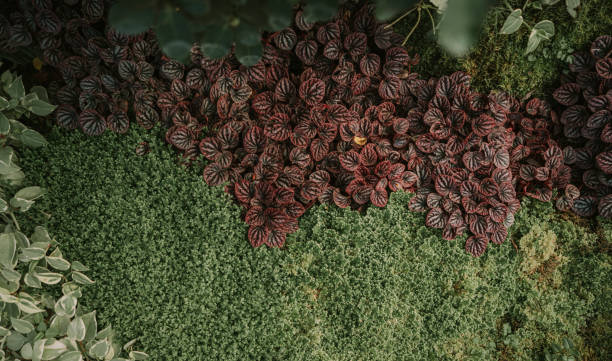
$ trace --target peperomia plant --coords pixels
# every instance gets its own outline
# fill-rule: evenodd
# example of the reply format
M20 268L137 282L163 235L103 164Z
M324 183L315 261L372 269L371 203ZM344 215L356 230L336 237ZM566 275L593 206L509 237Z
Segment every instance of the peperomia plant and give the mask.
M38 147L48 145L43 136L17 120L33 114L43 116L49 114L56 108L47 102L45 88L37 87L26 94L21 78L8 71L1 75L0 106L0 226L3 230L0 234L0 360L47 360L70 361L95 360L128 360L117 356L123 351L114 339L114 332L110 326L98 332L95 311L86 314L79 306L78 300L82 295L81 286L94 283L84 272L88 269L82 263L65 259L56 240L51 238L44 227L37 226L28 237L20 227L18 218L32 207L36 200L44 194L44 189L38 186L18 187L25 175L16 163L15 147L23 146ZM147 354L132 350L135 339L123 347L130 360L146 360Z

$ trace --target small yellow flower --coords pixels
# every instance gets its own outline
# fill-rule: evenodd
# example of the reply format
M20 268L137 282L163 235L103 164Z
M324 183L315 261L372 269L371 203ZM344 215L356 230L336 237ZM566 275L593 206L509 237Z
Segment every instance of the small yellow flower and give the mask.
M353 140L354 140L355 143L361 146L365 145L367 141L367 138L363 137L355 136Z
M40 58L36 57L35 57L32 62L33 65L36 70L40 71L42 68L44 64L42 60Z

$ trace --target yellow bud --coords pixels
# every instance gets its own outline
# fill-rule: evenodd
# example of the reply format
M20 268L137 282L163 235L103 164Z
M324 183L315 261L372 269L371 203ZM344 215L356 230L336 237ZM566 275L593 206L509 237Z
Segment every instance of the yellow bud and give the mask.
M363 137L355 136L353 140L354 140L355 143L361 146L365 145L367 141L367 138Z
M44 64L42 60L40 58L36 57L35 57L32 62L34 68L39 71L41 70Z

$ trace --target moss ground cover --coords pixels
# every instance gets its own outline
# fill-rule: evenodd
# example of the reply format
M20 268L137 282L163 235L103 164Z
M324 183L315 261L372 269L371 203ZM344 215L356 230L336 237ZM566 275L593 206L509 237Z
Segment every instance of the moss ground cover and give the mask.
M30 182L48 187L49 193L39 207L54 210L46 224L69 258L84 260L96 282L85 291L83 303L97 310L101 325L112 323L122 338L140 337L143 348L155 360L263 359L276 360L418 360L430 359L469 360L538 360L551 341L572 340L589 360L603 360L612 350L610 342L611 270L609 252L612 224L599 222L578 224L555 213L551 205L526 200L511 231L512 241L491 249L481 258L473 258L463 250L464 239L443 242L438 231L424 227L424 215L411 213L406 209L410 194L394 194L386 209L369 209L365 215L332 207L319 206L306 213L298 232L290 236L284 250L249 247L239 209L220 189L206 186L201 178L201 165L187 171L176 166L175 153L162 143L160 134L133 128L126 136L107 133L101 137L87 137L80 133L55 130L48 136L51 148L26 152L22 161L27 174L37 174ZM151 152L141 157L133 151L140 141L149 141ZM32 218L32 226L42 220L43 216Z
M568 14L563 1L540 10L529 8L522 16L533 25L540 20L549 19L555 23L555 35L551 40L542 42L539 48L529 56L524 55L529 29L523 26L518 32L510 35L498 34L509 11L494 9L490 12L483 26L479 41L472 52L462 59L456 59L445 54L443 50L437 46L431 34L431 26L428 19L424 19L408 42L421 56L421 64L416 68L419 73L430 76L438 76L460 70L467 71L473 78L472 83L480 92L487 92L493 89L503 89L520 98L532 91L534 96L548 97L558 85L559 74L567 68L567 63L556 54L568 55L574 51L588 48L593 40L599 35L612 33L612 2L605 0L590 0L581 2L577 17L573 18ZM416 21L415 16L409 16L395 27L398 32L407 34ZM507 2L514 8L523 8L524 0L512 0Z

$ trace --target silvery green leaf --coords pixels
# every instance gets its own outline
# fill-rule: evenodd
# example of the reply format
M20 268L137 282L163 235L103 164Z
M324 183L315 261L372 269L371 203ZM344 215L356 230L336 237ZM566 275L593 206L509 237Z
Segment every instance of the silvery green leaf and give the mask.
M25 343L27 344L24 344L20 351L21 355L23 358L28 360L32 359L32 345L29 343Z
M65 316L72 317L74 316L77 304L77 299L71 295L64 295L57 301L54 308L56 313L61 316Z
M114 332L112 329L111 325L110 325L105 328L97 333L96 338L100 339L105 338L112 339L114 336Z
M4 213L8 211L8 204L4 199L0 198L0 213Z
M0 264L7 268L12 268L14 264L14 260L16 251L16 241L13 233L2 233L0 236Z
M46 116L52 113L56 108L56 106L52 105L45 101L40 99L35 99L28 102L27 109L33 113L39 116Z
M35 277L33 273L29 272L25 274L24 278L24 282L28 287L37 288L42 288L42 285L39 279Z
M538 32L538 36L542 37L544 39L551 39L554 34L554 24L552 21L548 20L543 20L534 25L533 29L537 31Z
M0 97L0 110L3 110L9 107L9 103L7 99L1 96Z
M59 283L62 279L62 275L60 273L50 272L37 272L33 275L43 283L47 284L51 284L51 285Z
M136 339L133 339L128 342L123 346L123 350L127 351L137 342L138 338L134 338Z
M48 145L48 143L44 137L38 132L34 130L30 129L25 129L19 136L19 140L26 146L34 148L37 148ZM47 114L42 114L34 113L40 115L45 115Z
M4 327L0 326L0 338L7 336L12 332L8 329Z
M66 335L68 327L70 323L70 319L68 316L64 316L54 315L46 334L47 337L55 337L62 336Z
M129 357L132 359L137 360L144 360L148 359L149 355L145 353L140 351L132 351L129 353Z
M46 339L40 339L35 342L33 346L32 355L32 361L41 361L43 355Z
M73 271L84 272L89 270L89 268L80 262L78 261L73 261L71 266Z
M81 291L81 289L79 285L73 282L66 282L62 284L62 292L65 296L70 294L76 298L80 298L82 296Z
M4 114L0 112L0 135L2 135L6 136L10 131L10 124L9 120Z
M502 34L511 34L515 32L519 29L523 22L522 11L521 9L514 9L506 19L504 23L500 32Z
M5 279L10 282L15 282L19 281L21 277L21 273L17 271L9 269L2 269L0 272Z
M52 267L58 270L67 271L70 267L70 262L69 262L62 258L61 257L57 257L47 256L46 259L47 263Z
M11 98L16 99L20 99L24 97L25 95L25 89L22 80L21 75L13 80L11 84L4 88L5 91Z
M577 15L576 9L580 6L580 0L566 0L566 8L568 12L571 16L575 18Z
M40 86L36 85L38 86L33 86L30 90L31 93L35 93L37 95L38 99L40 99L44 101L49 101L49 99L47 91L44 87Z
M26 187L21 189L15 194L14 198L19 199L28 200L32 201L37 199L43 195L45 190L42 188L38 186L29 186L31 187Z
M33 331L34 329L34 325L30 322L29 321L16 318L11 318L11 324L13 328L14 329L18 332L25 335Z
M52 360L56 358L66 351L67 351L67 346L63 343L58 340L54 339L47 339L45 343L43 351L42 360Z
M42 242L51 243L51 239L45 227L40 226L36 226L34 232L31 237L32 241L35 242Z
M36 306L32 301L21 298L21 299L18 300L17 305L20 310L25 313L31 314L36 313L43 312L45 311L41 309Z
M99 359L102 359L108 353L110 345L106 339L103 339L96 342L89 348L88 352L93 356Z
M72 274L72 278L76 283L83 284L88 285L86 284L91 284L95 283L95 282L81 272L73 271Z
M89 313L81 316L82 319L85 324L86 328L85 342L94 339L96 335L97 331L96 311L93 311Z
M83 357L80 351L68 351L61 355L57 361L83 361Z
M12 293L5 289L0 287L0 300L5 303L10 304L14 304L18 303L19 299L9 293Z
M31 246L28 237L24 234L18 230L15 230L14 233L18 248L27 248ZM46 248L46 245L45 247L41 247L37 246L37 248Z
M14 165L15 154L13 149L9 146L0 148L0 174L4 175L15 172L15 168L20 169Z
M83 341L85 337L86 331L85 323L83 321L81 317L75 317L70 323L67 330L67 336L71 339L78 341Z
M42 259L45 255L46 252L45 249L34 247L31 247L27 248L22 248L21 250L22 252L19 259L23 259L25 261L29 261Z
M24 336L19 333L11 333L6 339L6 347L13 351L17 351L20 350L23 345L26 341L27 340Z

